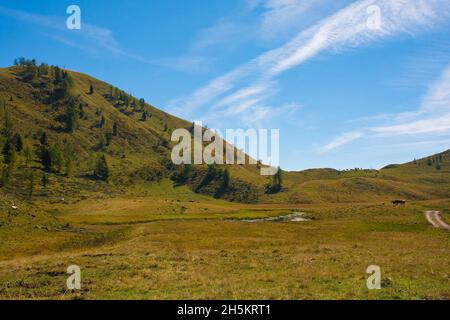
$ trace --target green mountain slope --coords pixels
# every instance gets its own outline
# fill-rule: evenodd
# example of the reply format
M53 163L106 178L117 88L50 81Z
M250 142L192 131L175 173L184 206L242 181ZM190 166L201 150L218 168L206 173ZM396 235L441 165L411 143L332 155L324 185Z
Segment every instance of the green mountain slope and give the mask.
M2 198L13 197L55 201L65 198L78 200L96 196L145 195L150 185L162 180L171 180L171 188L181 185L188 185L190 191L239 202L282 203L353 202L387 201L394 198L403 198L413 200L444 198L450 197L450 152L444 153L402 165L392 165L380 170L362 170L340 171L329 169L308 170L300 172L283 172L283 181L281 190L270 195L265 192L272 178L260 176L258 167L254 165L206 166L174 166L169 159L173 144L170 140L172 131L179 128L192 129L192 123L170 115L106 83L79 73L24 60L14 67L0 69L0 131L1 169L0 194ZM227 169L230 174L230 182L226 183Z
M4 172L7 168L8 144L15 144L19 135L22 146L16 150L17 158L8 183L4 183L3 192L24 196L29 192L27 185L31 172L35 175L35 196L86 195L96 192L112 194L127 192L130 186L143 185L164 179L177 177L184 168L172 165L170 161L171 146L170 137L173 130L180 128L192 129L191 123L172 116L112 86L83 74L45 66L41 67L25 61L24 65L0 69L0 115L2 119L0 147L3 152ZM229 168L231 172L231 182L229 187L218 196L231 200L254 201L256 196L246 191L256 189L247 180L263 180L257 175L258 169L253 166L234 166ZM194 191L214 195L219 188L224 174L223 168L212 168L213 173L207 182L203 181L208 173L206 166L192 168L183 182L191 186ZM108 184L94 175L98 160L104 155L108 165ZM52 168L45 169L42 152L55 147L60 155ZM32 150L31 161L26 162L26 147ZM44 175L50 182L42 189L40 181ZM7 128L7 117L13 128ZM64 88L64 79L68 79L67 88Z

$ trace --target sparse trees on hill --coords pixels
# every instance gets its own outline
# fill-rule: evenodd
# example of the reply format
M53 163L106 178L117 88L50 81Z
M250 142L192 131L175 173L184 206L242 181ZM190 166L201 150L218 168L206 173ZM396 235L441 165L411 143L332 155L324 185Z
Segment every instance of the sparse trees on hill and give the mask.
M15 166L17 162L17 156L16 149L14 145L11 140L7 140L3 147L2 154L3 152L4 160L5 164L6 164L12 168L15 168Z
M60 149L57 145L53 145L50 147L44 147L41 153L41 162L47 172L53 172L51 171L61 172L63 167L64 162L63 155Z

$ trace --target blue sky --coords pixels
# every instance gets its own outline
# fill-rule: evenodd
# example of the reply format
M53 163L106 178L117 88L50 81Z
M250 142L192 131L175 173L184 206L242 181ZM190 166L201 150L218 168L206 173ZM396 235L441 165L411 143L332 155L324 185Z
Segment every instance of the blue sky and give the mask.
M0 0L0 67L10 66L15 57L25 56L85 73L111 83L138 97L142 97L157 107L189 120L201 120L211 128L280 128L281 167L290 170L321 167L348 168L379 168L387 164L404 162L450 148L450 1L446 0L307 0L192 0L74 1ZM81 8L82 30L66 29L67 6L77 4ZM378 17L378 28L370 27L369 22Z

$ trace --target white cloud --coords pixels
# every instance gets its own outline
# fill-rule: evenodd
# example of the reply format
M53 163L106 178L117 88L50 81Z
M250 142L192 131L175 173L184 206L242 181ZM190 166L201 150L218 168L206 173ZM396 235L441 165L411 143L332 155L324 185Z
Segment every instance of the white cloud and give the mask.
M417 111L411 112L412 118L399 124L394 125L380 126L370 128L370 131L381 134L388 135L407 135L433 133L445 133L450 132L450 66L447 66L437 80L430 85L428 91L424 97L420 107Z
M427 112L435 112L446 111L450 110L450 65L443 72L440 78L436 82L431 85L427 94L424 99L421 109Z
M390 126L374 127L370 129L370 131L381 134L388 135L411 135L415 134L436 133L441 133L450 132L450 113L448 114L440 115L440 116L412 122L396 125Z
M233 96L240 91L239 84L245 80L246 85L251 87L257 84L276 83L274 78L325 51L339 52L346 49L353 48L402 33L411 34L432 26L449 16L450 2L444 2L437 0L361 0L351 4L329 17L300 33L289 42L279 48L271 50L240 66L225 75L213 80L206 86L199 89L189 96L178 99L169 103L169 109L174 110L183 110L185 116L198 108L213 101L229 91L234 90L229 96ZM382 23L380 31L368 28L367 21L370 16L366 9L372 5L377 5L381 10ZM283 7L281 2L272 2L279 4L279 8ZM284 2L288 7L290 2Z
M265 38L272 38L291 30L293 26L301 24L299 22L303 15L314 7L316 7L324 3L330 1L324 0L309 1L295 0L268 0L264 2L265 11L262 15L261 32Z
M245 87L230 95L224 98L220 101L215 104L214 107L217 108L224 107L234 103L241 100L249 98L256 95L260 95L264 93L268 88L267 85L263 84L256 84L258 85L248 86L250 87Z
M404 137L411 136L412 138L421 139L426 135L428 137L444 136L450 134L450 66L447 66L437 80L430 85L418 110L414 111L388 115L381 115L378 117L372 117L372 120L377 120L396 122L396 124L382 125L361 129L356 133L347 133L335 139L324 147L320 148L320 152L326 152L350 142L363 136L386 139L386 137ZM421 142L413 141L404 144L411 145L423 143Z
M365 135L361 132L356 131L354 132L348 132L341 135L335 138L327 144L319 149L320 153L325 153L342 146L348 143L361 138Z

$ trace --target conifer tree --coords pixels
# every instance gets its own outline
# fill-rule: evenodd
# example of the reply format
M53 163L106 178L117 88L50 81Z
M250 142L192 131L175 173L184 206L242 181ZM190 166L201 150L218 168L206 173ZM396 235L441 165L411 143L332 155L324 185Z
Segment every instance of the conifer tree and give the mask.
M32 147L31 147L27 144L24 149L25 163L27 167L29 167L31 163L33 156L33 154Z
M114 122L113 127L112 134L113 136L117 136L118 134L118 126L116 122Z
M94 174L97 178L107 182L109 181L109 169L106 157L103 153L98 159L97 162L96 167L94 171Z
M40 140L40 144L42 145L46 145L48 144L48 140L47 133L44 131L41 135L41 136L39 140Z

